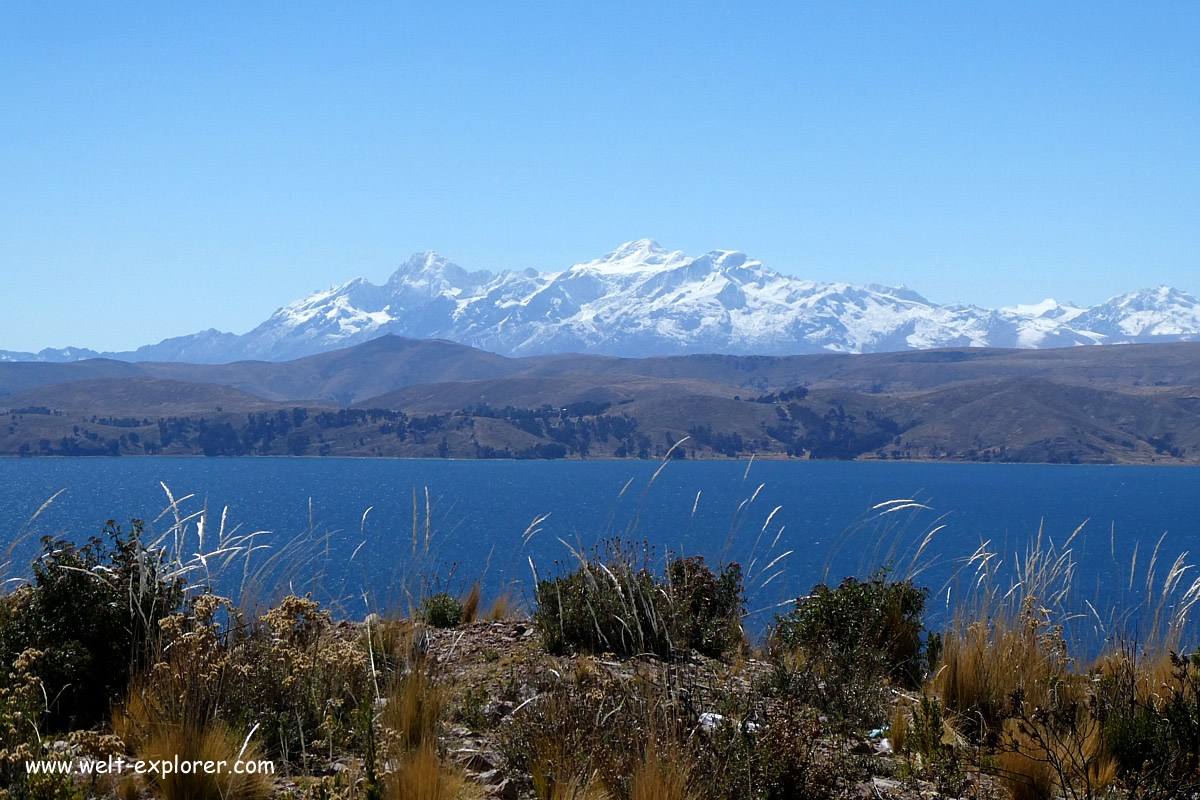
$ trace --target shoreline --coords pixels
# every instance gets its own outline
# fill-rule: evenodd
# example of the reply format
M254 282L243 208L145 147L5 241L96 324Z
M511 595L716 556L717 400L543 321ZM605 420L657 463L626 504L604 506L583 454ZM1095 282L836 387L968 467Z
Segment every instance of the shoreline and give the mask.
M525 463L555 463L616 462L654 464L663 463L663 458L614 457L610 456L582 457L571 455L559 458L483 458L363 455L302 455L268 454L222 455L210 456L195 453L149 454L63 455L58 454L23 456L12 454L0 454L1 460L20 461L67 460L74 461L111 461L124 459L213 460L378 461ZM834 464L938 464L996 466L1101 467L1200 467L1200 460L1084 462L1019 461L914 458L896 459L863 458L845 459L796 458L777 453L744 457L703 456L673 459L679 463L699 463L722 462L745 464L752 462L784 462Z

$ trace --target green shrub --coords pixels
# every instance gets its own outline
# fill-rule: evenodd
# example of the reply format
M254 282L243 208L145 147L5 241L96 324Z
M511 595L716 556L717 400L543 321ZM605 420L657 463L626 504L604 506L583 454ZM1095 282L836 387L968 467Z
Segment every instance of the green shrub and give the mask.
M430 625L437 628L448 628L457 626L462 621L463 611L463 604L456 598L448 592L439 592L428 596L422 601L421 614L422 618Z
M966 777L964 772L962 755L951 745L945 742L945 719L944 712L938 700L922 693L919 703L910 708L901 707L896 712L905 715L903 732L892 730L893 744L905 758L909 775L926 780L933 784L942 797L959 797L966 788Z
M587 561L575 570L555 579L540 581L537 588L537 603L532 620L549 652L561 654L572 648L595 653L610 651L621 656L644 652L669 655L671 648L665 621L660 618L660 606L655 595L655 581L647 570L636 570L629 564L614 559L607 568Z
M867 674L888 677L910 688L919 687L925 663L922 644L923 614L929 590L916 587L911 580L893 581L888 579L888 570L882 569L866 581L848 577L834 590L823 584L815 586L808 597L797 600L794 609L785 616L777 617L772 644L787 649L802 649L812 658L825 658Z
M925 665L921 636L923 631L922 617L927 591L916 587L909 581L889 581L885 569L864 582L849 577L834 589L818 584L806 598L797 599L794 610L777 618L769 639L772 672L762 680L762 689L777 696L795 697L828 713L834 725L851 730L877 726L888 708L888 683L892 680L912 689L919 685Z
M6 800L84 800L86 794L71 776L59 773L39 773L35 774L21 774L7 790Z
M132 519L128 532L110 520L99 537L91 537L82 546L60 538L44 537L42 553L32 564L33 581L10 595L0 619L0 658L10 665L18 654L31 648L42 652L36 672L46 693L49 725L54 729L64 729L70 724L85 727L107 717L110 702L124 693L131 671L145 659L149 637L157 634L159 621L179 608L183 599L183 580L168 578L158 554L143 547L144 524Z
M742 643L741 621L744 609L742 569L733 562L715 573L699 557L671 559L661 581L648 568L648 554L636 563L628 548L618 543L609 543L606 559L581 560L579 567L557 578L539 581L533 621L550 652L558 654L571 649L597 653L608 651L623 656L648 653L667 658L691 648L716 658Z
M1116 760L1119 781L1130 797L1148 799L1194 796L1200 789L1200 653L1189 656L1170 653L1170 674L1155 685L1141 687L1134 660L1117 661L1118 667L1098 677L1096 699L1091 706L1100 719L1105 748Z
M736 562L728 564L716 575L706 566L702 557L690 557L673 559L667 568L667 580L670 588L671 612L676 639L685 646L689 646L710 657L719 657L740 645L742 641L741 621L744 607L742 570Z

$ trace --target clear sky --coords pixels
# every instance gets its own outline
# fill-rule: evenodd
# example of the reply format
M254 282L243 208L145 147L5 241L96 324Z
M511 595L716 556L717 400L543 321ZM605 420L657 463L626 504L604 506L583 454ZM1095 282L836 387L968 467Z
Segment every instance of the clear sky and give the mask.
M1084 304L1157 282L1200 291L1200 2L1013 2L813 3L337 2L0 2L0 349L74 345L119 350L208 327L244 332L285 302L360 274L379 283L412 251L435 249L468 268L561 268L642 236L694 254L717 248L743 250L781 271L814 279L907 284L934 300L996 306L1051 296Z

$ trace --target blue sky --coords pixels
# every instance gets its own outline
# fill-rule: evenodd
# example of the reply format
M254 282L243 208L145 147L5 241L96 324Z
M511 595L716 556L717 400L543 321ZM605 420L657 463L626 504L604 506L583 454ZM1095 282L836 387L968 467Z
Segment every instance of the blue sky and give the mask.
M1088 304L1141 285L1165 283L1200 292L1200 3L1172 3L457 3L0 3L0 275L4 286L0 349L73 345L117 350L208 327L244 332L284 302L360 274L380 282L412 251L435 249L468 268L560 268L643 236L694 254L715 248L742 249L780 271L815 279L908 284L934 300L1000 305L1052 296Z

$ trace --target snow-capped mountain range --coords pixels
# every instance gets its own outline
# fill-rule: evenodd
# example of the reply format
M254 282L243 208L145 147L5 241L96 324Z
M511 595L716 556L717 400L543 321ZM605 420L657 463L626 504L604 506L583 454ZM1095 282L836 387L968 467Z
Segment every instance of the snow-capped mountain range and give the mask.
M1200 300L1167 286L1130 292L1088 309L1050 300L994 310L959 304L939 305L904 287L815 282L781 274L740 252L716 250L694 258L645 239L627 243L605 256L557 271L469 272L433 252L413 255L381 286L359 278L286 305L253 330L240 335L212 330L166 340L128 353L99 353L82 349L45 350L37 354L0 351L0 360L68 361L101 355L129 360L216 363L247 359L283 360L352 345L389 333L416 338L442 338L508 355L584 352L631 356L695 353L788 354L830 351L856 353L965 346L1038 348L1115 343L1200 339Z

